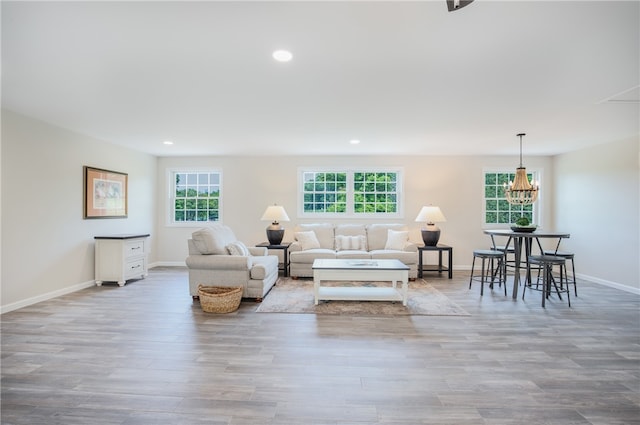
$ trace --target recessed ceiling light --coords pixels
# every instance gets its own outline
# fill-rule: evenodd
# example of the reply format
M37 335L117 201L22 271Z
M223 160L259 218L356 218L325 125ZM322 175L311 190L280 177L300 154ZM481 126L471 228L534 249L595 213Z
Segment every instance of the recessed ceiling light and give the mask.
M356 145L360 143L360 140L355 139L351 139L349 143L353 145Z
M165 145L173 145L173 142L171 141L167 141L169 140L165 141L162 143Z
M292 58L292 53L286 50L277 50L273 52L272 56L276 61L283 62L289 62Z

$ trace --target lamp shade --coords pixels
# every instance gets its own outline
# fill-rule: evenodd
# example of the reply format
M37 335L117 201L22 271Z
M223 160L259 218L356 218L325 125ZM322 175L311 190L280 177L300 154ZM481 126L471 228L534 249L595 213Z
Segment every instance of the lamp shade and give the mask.
M429 224L432 224L436 222L446 222L446 219L439 207L435 206L423 206L415 220L417 222L425 222Z
M290 220L285 210L282 206L272 205L267 207L260 221L270 221L276 223L283 221L290 221Z

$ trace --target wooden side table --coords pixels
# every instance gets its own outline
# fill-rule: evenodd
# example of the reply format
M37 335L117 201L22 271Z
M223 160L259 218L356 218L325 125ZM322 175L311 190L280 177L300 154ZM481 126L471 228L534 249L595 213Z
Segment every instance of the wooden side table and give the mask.
M441 274L444 271L448 271L448 278L452 280L453 258L453 247L446 245L439 244L436 246L419 246L418 249L419 256L418 267L418 277L423 278L423 271L436 271ZM437 251L439 260L437 265L427 265L423 264L423 255L424 251ZM444 266L442 255L443 251L446 251L448 255L448 266Z
M283 250L283 263L279 263L279 270L282 270L284 277L288 277L289 273L289 268L288 249L290 245L290 242L284 242L277 245L273 245L268 242L263 242L255 246L257 247L264 247L270 250Z

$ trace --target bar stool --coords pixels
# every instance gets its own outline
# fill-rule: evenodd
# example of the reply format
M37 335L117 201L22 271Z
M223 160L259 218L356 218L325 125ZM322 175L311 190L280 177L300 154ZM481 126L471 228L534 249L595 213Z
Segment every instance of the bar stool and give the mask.
M491 250L473 250L473 260L470 278L469 289L471 289L472 283L474 281L481 283L481 290L480 295L483 296L484 285L485 281L491 280L490 287L492 290L497 274L499 286L504 286L505 297L507 295L506 280L505 260L504 252L490 249ZM476 258L480 258L482 260L481 265L481 275L474 275L474 271Z
M570 279L569 276L567 266L565 261L565 265L560 267L560 278L562 282L562 275L564 272L564 280L567 285L573 284L575 296L577 297L577 287L575 275L574 253L562 251L559 251L555 250L545 250L544 253L546 255L551 255L565 258L565 260L570 260L572 273Z
M546 299L548 298L551 292L551 286L552 282L559 298L562 299L561 292L566 292L569 308L570 306L570 290L568 285L563 285L562 276L560 274L560 286L558 286L553 275L553 267L556 266L562 267L566 265L565 258L559 256L545 255L530 255L528 258L528 267L541 267L543 271L542 298L542 306L544 309ZM527 286L533 290L533 284L530 282L524 285L522 298L524 299ZM537 291L537 283L535 288Z

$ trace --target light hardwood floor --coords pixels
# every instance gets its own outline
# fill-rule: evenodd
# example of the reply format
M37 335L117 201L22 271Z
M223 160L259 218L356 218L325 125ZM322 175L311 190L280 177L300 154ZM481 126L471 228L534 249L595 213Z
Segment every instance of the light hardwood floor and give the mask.
M205 314L189 295L186 268L155 268L147 279L130 282L124 288L111 285L90 288L2 315L2 424L234 424L328 425L505 424L601 425L640 424L640 296L580 281L578 298L572 298L572 308L554 298L542 310L538 293L528 293L525 301L504 297L497 289L480 297L478 285L468 291L468 272L455 272L453 281L430 274L424 278L471 314L467 317L423 316L383 317L256 313L257 304L245 300L238 311L227 315Z

